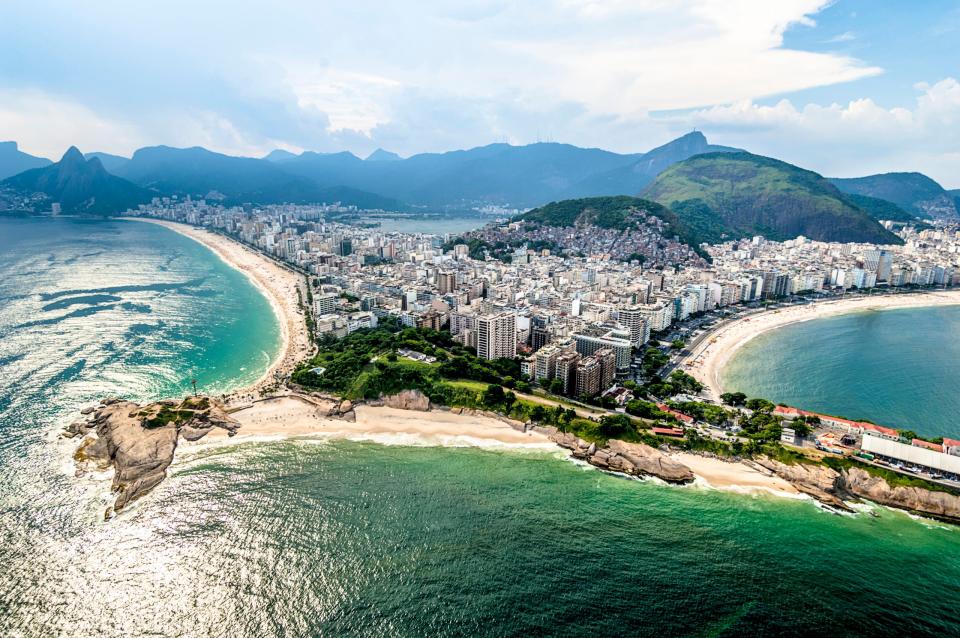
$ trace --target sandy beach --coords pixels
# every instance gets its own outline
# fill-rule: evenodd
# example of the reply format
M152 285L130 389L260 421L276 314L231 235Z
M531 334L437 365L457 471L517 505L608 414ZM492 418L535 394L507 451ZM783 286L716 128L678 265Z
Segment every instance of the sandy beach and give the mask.
M738 319L731 323L723 325L704 338L700 344L685 358L682 368L704 384L709 395L716 400L724 390L722 386L722 372L738 349L761 334L787 325L854 312L879 311L888 309L960 304L960 290L945 291L944 290L911 294L896 294L840 299L762 312Z
M493 445L560 449L544 435L533 432L523 432L500 420L486 416L435 410L427 412L361 405L355 408L356 421L326 417L327 407L293 396L287 396L265 400L230 414L242 424L239 433L230 440L238 442L253 438L280 438L302 436L320 436L328 438L364 439L398 443L419 443L450 446L481 446ZM228 437L224 430L216 430L203 440L222 440Z
M674 459L690 468L700 482L711 488L742 493L767 493L780 496L795 496L801 494L792 484L776 476L739 462L729 462L714 458L706 457L685 452L677 452L670 455Z
M263 376L250 386L234 392L227 403L249 400L259 395L260 390L275 384L275 380L289 374L297 363L309 356L312 350L303 314L298 307L298 286L304 285L303 276L281 266L264 256L238 242L207 230L169 221L140 218L126 218L132 220L164 226L202 244L210 249L227 264L243 273L268 299L278 320L280 328L282 344L277 357Z

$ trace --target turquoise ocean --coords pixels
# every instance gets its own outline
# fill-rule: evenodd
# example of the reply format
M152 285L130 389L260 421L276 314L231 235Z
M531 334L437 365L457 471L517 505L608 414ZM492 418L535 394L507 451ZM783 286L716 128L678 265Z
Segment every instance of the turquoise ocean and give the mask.
M162 227L133 222L0 218L0 636L557 636L607 635L656 636L960 636L960 529L877 507L853 516L833 516L805 500L743 495L614 477L544 451L380 445L372 442L297 440L202 446L179 455L167 482L112 521L101 520L109 500L103 479L73 478L71 443L57 439L57 431L82 406L109 393L145 400L186 392L193 377L209 392L226 391L258 378L279 346L276 323L261 293L204 248Z
M960 305L863 311L789 325L760 335L738 350L722 374L722 387L817 411L912 430L922 435L960 437Z

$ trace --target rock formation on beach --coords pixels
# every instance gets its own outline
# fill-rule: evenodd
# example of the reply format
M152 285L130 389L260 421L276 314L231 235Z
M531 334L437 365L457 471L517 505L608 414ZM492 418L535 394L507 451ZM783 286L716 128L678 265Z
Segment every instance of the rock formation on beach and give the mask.
M199 440L214 428L223 428L232 436L240 426L221 407L207 396L180 401L167 400L142 406L136 403L115 398L107 399L95 408L81 410L88 420L74 422L67 427L64 436L71 438L80 435L84 437L74 455L78 465L78 476L91 465L103 470L114 467L112 490L118 494L112 511L120 511L130 502L149 492L164 479L180 437L190 441ZM106 515L112 514L108 508Z
M653 476L671 483L683 484L692 482L695 477L691 469L669 457L658 450L645 444L624 442L619 440L609 440L606 446L599 447L594 443L589 443L571 434L551 428L538 428L549 435L552 441L564 448L571 450L573 457L584 460L599 468L634 476Z
M931 490L910 486L891 486L882 478L856 467L838 471L825 466L813 464L787 464L765 457L757 457L754 463L789 481L803 492L832 507L844 510L852 509L843 501L861 499L954 523L960 523L960 495L952 492Z

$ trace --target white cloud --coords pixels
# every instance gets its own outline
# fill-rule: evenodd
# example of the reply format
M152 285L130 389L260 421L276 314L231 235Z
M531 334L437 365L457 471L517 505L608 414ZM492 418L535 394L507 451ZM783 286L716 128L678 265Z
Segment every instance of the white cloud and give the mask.
M102 117L83 105L58 96L52 96L36 90L12 90L0 88L0 139L20 141L21 150L56 160L72 145L86 152L96 150L107 152L124 153L143 144L144 139L137 127L117 119Z
M808 104L800 108L785 99L768 106L746 101L699 110L673 120L717 132L721 140L729 140L756 152L765 153L796 162L823 173L850 176L885 171L920 170L948 186L960 186L960 82L953 78L946 78L932 85L920 83L914 87L921 92L912 108L885 108L868 98L854 100L845 105L836 104L826 105Z

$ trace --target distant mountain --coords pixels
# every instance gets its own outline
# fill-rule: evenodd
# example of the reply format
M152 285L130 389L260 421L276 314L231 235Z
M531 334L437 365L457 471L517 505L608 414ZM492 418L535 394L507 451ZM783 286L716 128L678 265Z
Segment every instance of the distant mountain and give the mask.
M438 208L459 208L493 204L522 208L539 206L552 201L585 197L636 193L666 167L675 162L703 152L737 150L709 144L701 132L691 133L647 153L624 154L557 143L541 143L519 146L500 143L445 153L424 153L401 159L393 153L377 150L364 162L349 154L326 154L306 153L282 163L284 170L312 179L323 185L343 185L379 193L414 205Z
M403 159L398 154L379 148L366 157L366 161L398 161Z
M27 197L39 193L44 194L50 203L56 202L60 204L63 213L78 213L111 214L121 212L148 202L155 194L107 172L98 158L86 159L76 147L71 147L59 162L51 165L26 171L0 182L0 188L7 189Z
M866 213L850 202L827 180L818 174L781 161L744 152L699 155L673 165L662 173L640 194L668 207L702 239L712 242L760 234L772 240L783 240L802 235L815 240L845 242L901 243L899 238L882 227Z
M612 170L594 175L580 183L575 190L579 190L587 194L607 193L612 194L632 194L640 191L665 169L674 164L696 155L712 152L735 152L740 149L710 144L701 132L694 131L643 154L636 162Z
M293 160L281 162L228 156L197 147L183 149L160 146L139 149L130 161L119 169L118 174L134 183L166 193L199 197L215 194L230 203L315 203L340 201L347 205L368 206L403 209L400 202L371 193L337 184L321 185L310 179L288 173L280 166Z
M947 191L948 195L954 199L956 209L960 214L960 189L955 189L953 190Z
M845 194L846 199L869 215L870 217L879 221L884 220L888 220L898 222L915 222L919 221L915 215L902 209L894 203L886 200L868 196L855 194Z
M40 167L49 166L52 162L48 159L30 155L19 150L16 141L7 141L5 142L0 142L0 181L27 170Z
M130 160L130 158L120 156L101 152L84 153L86 159L98 158L106 170L111 173L115 173L122 169Z
M949 219L958 217L958 205L937 182L923 174L914 172L901 172L880 174L857 178L834 178L830 180L837 188L846 193L869 196L893 202L906 211L925 218L934 218Z
M280 149L275 149L262 158L265 160L273 162L283 162L298 158L297 155L288 151Z

